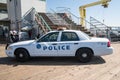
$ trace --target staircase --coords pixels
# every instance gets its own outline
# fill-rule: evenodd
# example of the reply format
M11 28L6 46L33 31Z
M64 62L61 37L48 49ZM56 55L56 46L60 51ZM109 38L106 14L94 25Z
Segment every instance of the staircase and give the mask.
M59 27L66 27L68 30L70 28L68 23L56 13L46 13L46 16L51 20L53 24Z
M51 31L51 29L49 25L48 24L41 15L36 12L35 17L35 19L39 26L41 30L42 31L43 31L42 35L47 33L47 32Z
M63 26L61 27L66 27L66 29L80 30L86 33L91 36L92 36L90 31L89 31L80 25L77 24L71 19L65 14L67 13L39 13L39 16L40 14L51 28L52 30L56 30L57 28ZM73 15L73 14L72 13L72 15ZM78 17L77 16L77 18L78 18Z
M60 16L54 13L55 14L50 13L48 13L46 14L53 23L53 24L58 25L68 25L68 23L65 23L67 22L60 17Z
M95 34L95 36L100 37L105 37L110 38L109 32L110 28L106 25L103 23L92 17L90 17L90 21L91 25L90 23L90 29L91 33Z
M32 13L32 12L36 9L32 8L30 9L23 15L22 20L22 27L21 25L22 28L27 26L32 27L33 25L33 20L31 19Z
M70 29L78 30L79 29L77 24L68 16L67 15L66 13L57 13L57 15L58 15L62 18L70 25Z
M37 12L36 12L34 8L32 8L29 10L23 15L22 20L22 26L21 30L27 33L28 33L28 34L30 38L30 39L34 39L35 37L39 37L48 32L49 31L51 31L51 28L42 16Z
M52 25L54 25L51 20L47 17L46 13L37 13L43 17L43 18L52 29Z
M112 31L112 27L110 27L101 22L96 19L92 17L90 17L91 28L90 31L95 34L97 35L95 36L101 37L105 37L112 41L120 41L120 38L119 31L115 30L117 31L113 30Z
M106 28L104 29L110 28L108 26L103 23L92 17L90 17L90 23L94 25L90 25L92 26L90 27L95 26L98 28Z

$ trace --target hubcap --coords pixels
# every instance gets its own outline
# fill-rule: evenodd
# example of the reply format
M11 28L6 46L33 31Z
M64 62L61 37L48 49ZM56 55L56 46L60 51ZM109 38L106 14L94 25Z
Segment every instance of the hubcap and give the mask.
M86 58L87 56L86 52L85 54L84 52L82 55L83 58Z
M23 56L22 52L21 54L20 52L19 57L21 57L22 59Z

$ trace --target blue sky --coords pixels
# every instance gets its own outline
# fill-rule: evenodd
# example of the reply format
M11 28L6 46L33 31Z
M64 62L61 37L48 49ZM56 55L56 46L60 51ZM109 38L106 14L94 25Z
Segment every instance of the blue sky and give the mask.
M94 6L87 8L86 9L86 20L90 21L89 20L90 16L91 16L102 22L104 22L106 25L111 26L120 26L120 0L112 0L109 4L108 8L104 8L100 5ZM52 9L57 12L59 12L61 10L65 10L66 7L69 11L70 11L75 15L79 17L80 17L79 12L79 6L90 3L98 1L99 0L46 0L47 6L47 11L50 12L51 12L51 8ZM65 8L60 8L60 7L64 7Z

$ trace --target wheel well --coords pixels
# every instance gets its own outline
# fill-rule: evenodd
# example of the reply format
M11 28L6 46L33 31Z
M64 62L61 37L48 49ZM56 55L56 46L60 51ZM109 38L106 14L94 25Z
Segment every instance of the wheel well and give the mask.
M84 47L77 49L75 56L77 56L77 53L79 50L86 49L92 50L91 51L94 56L94 53L92 49L88 47Z
M30 56L30 55L27 49L23 48L17 48L16 50L15 48L14 55L16 55L16 51L22 49L26 51L29 56Z

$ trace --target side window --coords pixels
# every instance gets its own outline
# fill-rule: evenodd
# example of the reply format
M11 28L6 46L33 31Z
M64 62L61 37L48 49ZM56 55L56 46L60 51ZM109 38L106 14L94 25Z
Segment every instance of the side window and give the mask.
M59 33L60 32L52 32L54 33L50 33L41 38L38 42L53 42L57 41L57 40Z
M79 39L76 33L72 32L62 32L61 41L78 41Z

